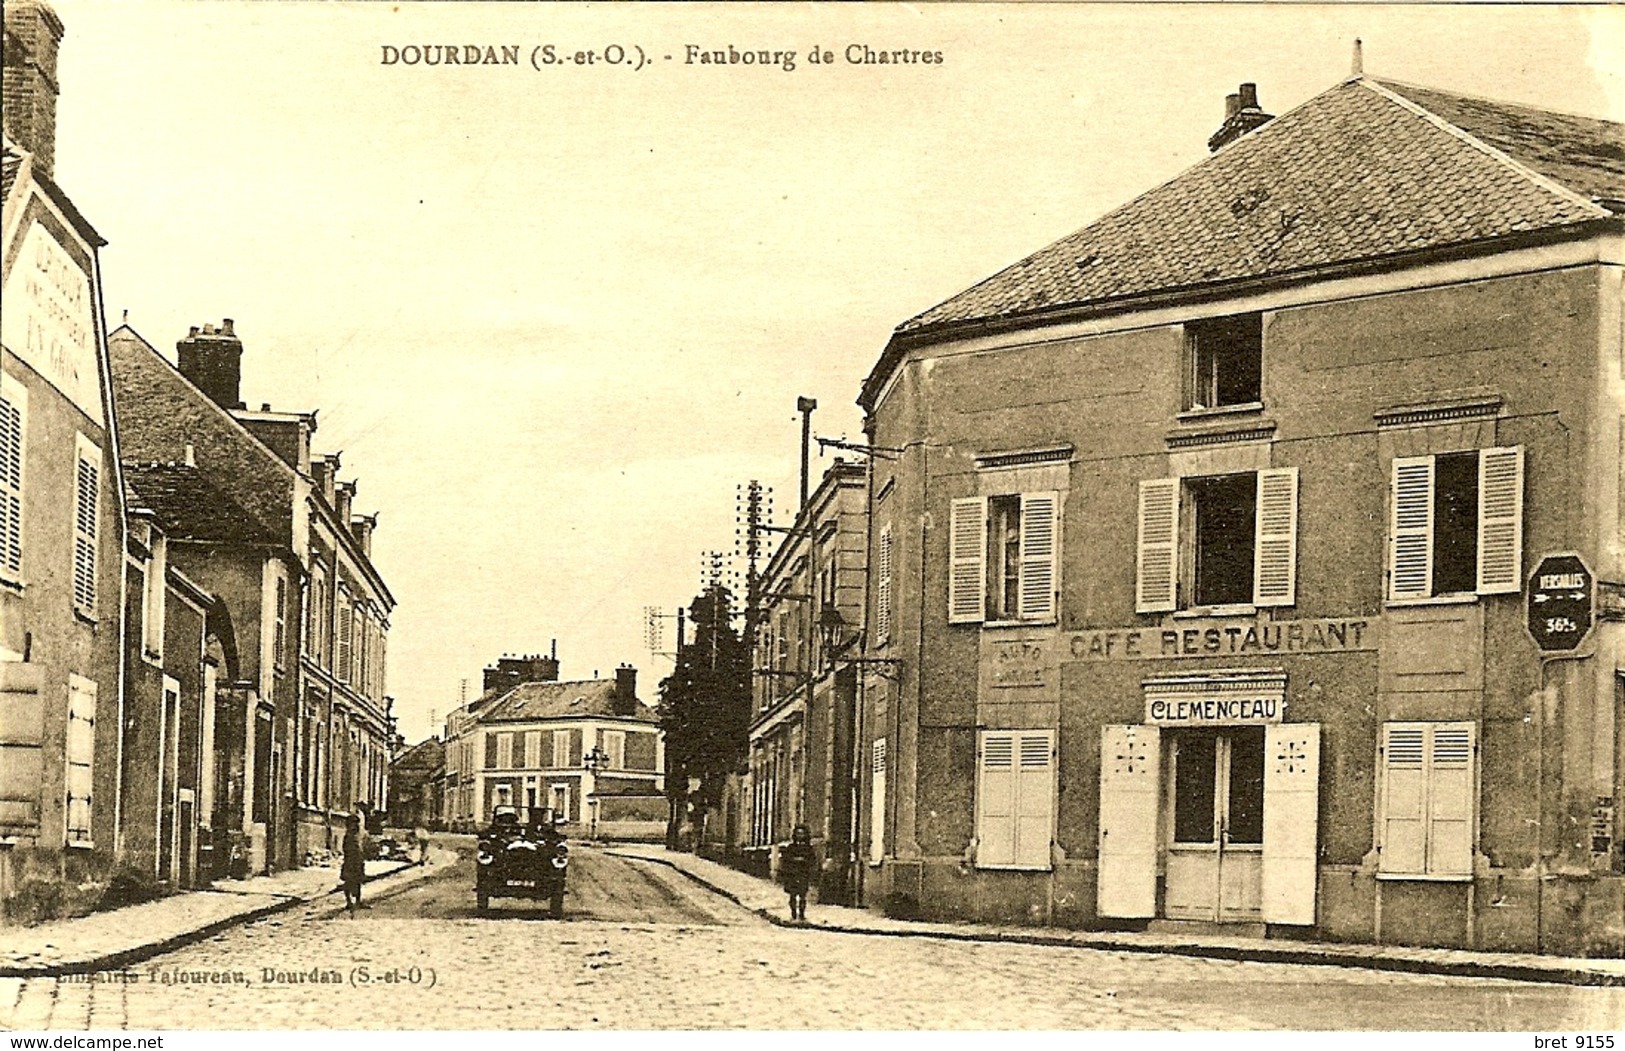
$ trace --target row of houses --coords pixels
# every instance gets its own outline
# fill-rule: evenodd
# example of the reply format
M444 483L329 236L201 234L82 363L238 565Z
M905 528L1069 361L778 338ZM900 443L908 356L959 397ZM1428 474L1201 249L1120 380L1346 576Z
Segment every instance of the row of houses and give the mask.
M1625 126L1373 78L1357 72L1280 117L1263 112L1252 84L1231 96L1208 158L1101 218L898 326L861 388L868 458L827 472L767 568L756 652L756 710L732 848L764 871L795 824L807 823L824 857L823 893L930 917L1094 927L1218 926L1263 935L1582 954L1625 953L1625 732Z
M53 179L58 49L65 27L47 4L7 3L4 45L3 315L0 358L0 901L6 921L46 918L137 895L285 868L332 847L348 811L385 801L393 727L384 685L385 640L394 601L370 557L375 517L353 513L354 482L338 480L339 457L311 452L315 413L249 410L239 396L243 345L232 321L192 328L169 360L129 326L105 330L98 252L106 243Z

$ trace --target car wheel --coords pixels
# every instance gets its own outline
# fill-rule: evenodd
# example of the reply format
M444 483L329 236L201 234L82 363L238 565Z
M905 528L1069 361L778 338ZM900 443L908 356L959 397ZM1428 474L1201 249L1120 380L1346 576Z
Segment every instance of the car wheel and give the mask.
M553 918L562 918L564 911L564 891L562 887L552 894L550 905L551 907L551 914Z

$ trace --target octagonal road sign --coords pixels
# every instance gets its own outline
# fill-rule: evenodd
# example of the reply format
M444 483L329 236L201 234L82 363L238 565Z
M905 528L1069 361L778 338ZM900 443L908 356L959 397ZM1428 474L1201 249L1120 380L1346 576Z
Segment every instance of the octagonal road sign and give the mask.
M1576 553L1561 553L1544 556L1529 578L1526 593L1526 629L1542 652L1562 652L1577 649L1591 632L1594 620L1595 598L1595 578L1583 559Z

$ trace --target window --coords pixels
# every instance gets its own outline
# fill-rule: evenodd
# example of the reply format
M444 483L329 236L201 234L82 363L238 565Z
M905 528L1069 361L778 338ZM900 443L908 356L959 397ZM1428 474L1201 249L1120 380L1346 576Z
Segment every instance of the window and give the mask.
M514 767L513 758L514 733L506 733L495 734L497 743L496 767L506 769Z
M1261 471L1201 478L1159 479L1140 483L1137 559L1136 610L1143 613L1225 605L1288 606L1295 604L1296 525L1298 505L1297 468L1274 468Z
M0 578L20 582L22 565L22 497L27 395L26 388L8 374L0 373Z
M524 745L519 765L529 768L533 768L542 766L541 755L541 731L527 731L524 736Z
M1262 315L1254 313L1191 322L1185 326L1188 381L1185 409L1196 410L1255 404L1261 400Z
M1380 874L1431 878L1470 878L1472 870L1473 806L1476 795L1475 728L1473 723L1388 723L1383 726L1379 811Z
M567 769L571 767L570 756L570 732L566 730L555 730L552 734L552 769Z
M41 786L43 782L44 698L41 690L42 664L0 661L0 833L36 830L40 822Z
M1055 620L1057 608L1057 567L1059 563L1059 493L1053 491L954 500L950 526L949 623Z
M499 752L498 735L487 731L484 735L484 769L494 769L498 767L499 759Z
M94 617L96 609L101 451L81 434L78 438L77 451L74 519L73 580L73 602L75 610L88 617Z
M338 591L337 602L337 623L335 629L335 664L334 673L341 682L349 682L351 677L353 632L351 600L347 592L341 584Z
M892 561L893 543L891 527L889 522L880 529L877 553L875 635L876 645L887 643L890 636L892 612ZM833 573L830 577L829 596L824 600L827 606L834 607Z
M68 721L66 739L66 842L68 846L92 847L93 777L97 683L70 673L68 686L69 692Z
M1389 601L1421 600L1451 594L1517 593L1522 587L1522 535L1523 447L1508 447L1393 459L1391 484L1388 589Z
M325 666L325 640L327 609L327 596L326 575L319 565L313 565L307 591L309 598L305 606L305 614L307 618L307 648L312 658L320 665Z
M1053 730L1035 731L985 731L981 734L979 773L976 804L977 866L984 867L1050 868L1054 791Z
M625 770L625 755L626 735L625 731L604 731L603 737L604 749L607 755L606 769L613 770Z

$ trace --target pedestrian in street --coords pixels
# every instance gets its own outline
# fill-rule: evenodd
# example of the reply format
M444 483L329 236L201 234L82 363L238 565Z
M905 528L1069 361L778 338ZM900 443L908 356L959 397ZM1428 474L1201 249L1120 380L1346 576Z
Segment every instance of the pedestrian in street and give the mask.
M348 818L342 846L341 882L346 898L346 907L352 917L361 904L361 892L364 875L365 846L359 813L352 813Z
M418 866L426 865L429 848L429 831L420 823L414 830L414 835L418 852Z
M806 898L813 875L817 868L817 855L811 844L810 830L802 823L793 828L791 841L780 853L780 878L789 898L791 920L806 922Z

